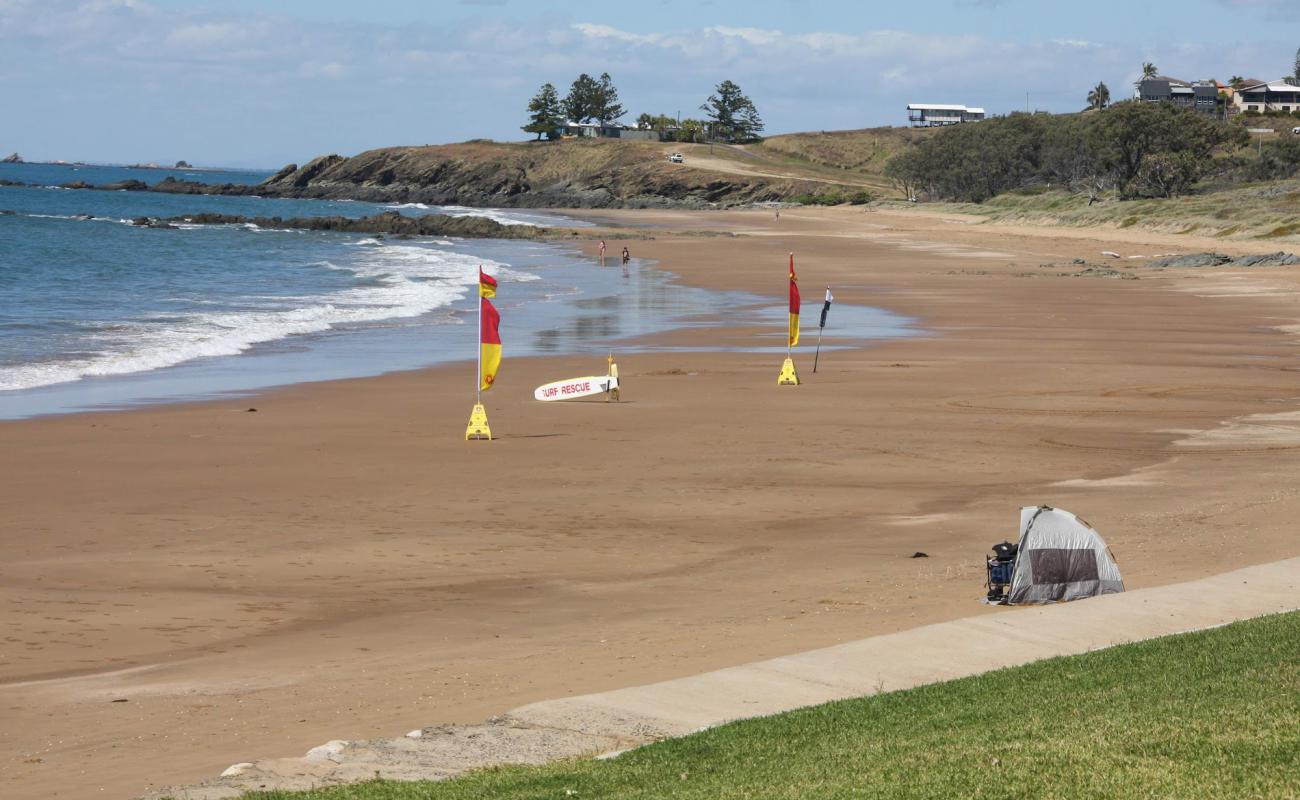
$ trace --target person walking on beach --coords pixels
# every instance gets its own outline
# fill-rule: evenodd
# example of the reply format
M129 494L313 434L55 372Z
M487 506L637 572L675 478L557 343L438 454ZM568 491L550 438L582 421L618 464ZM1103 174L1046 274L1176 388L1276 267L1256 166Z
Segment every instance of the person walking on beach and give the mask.
M622 263L626 266L630 260L630 256L629 249L625 246L622 251Z
M603 266L605 261L606 247L606 242L602 239L599 244L599 263Z

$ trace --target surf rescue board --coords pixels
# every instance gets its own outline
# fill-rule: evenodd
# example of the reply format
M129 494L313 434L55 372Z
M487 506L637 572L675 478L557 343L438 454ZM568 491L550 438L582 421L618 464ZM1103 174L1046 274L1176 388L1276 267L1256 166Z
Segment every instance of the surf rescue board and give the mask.
M609 376L592 376L559 381L546 384L537 388L534 394L536 400L543 401L554 401L574 399L607 393L618 388L618 378Z

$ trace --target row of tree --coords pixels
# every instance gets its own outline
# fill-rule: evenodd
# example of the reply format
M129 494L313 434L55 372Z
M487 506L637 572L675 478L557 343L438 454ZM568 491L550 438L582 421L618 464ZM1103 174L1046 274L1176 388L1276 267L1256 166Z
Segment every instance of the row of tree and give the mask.
M627 113L621 102L610 75L606 71L597 80L584 72L574 80L567 95L561 99L555 86L548 81L528 103L529 123L522 127L524 131L537 134L539 139L544 135L553 138L560 127L567 121L582 123L592 122L607 123L618 119Z
M1087 194L1094 199L1105 191L1116 190L1121 198L1170 197L1184 193L1214 166L1214 154L1247 144L1248 136L1243 126L1223 123L1185 108L1134 101L1125 101L1093 114L1065 115L1036 115L1022 114L945 128L895 156L886 166L886 173L911 197L980 202L1007 191L1038 185L1052 185Z
M556 138L566 122L607 124L615 122L627 113L609 74L604 72L597 80L583 72L571 85L568 94L562 98L553 83L545 83L527 105L529 122L522 129L539 137ZM637 121L638 126L656 130L664 140L699 141L706 139L743 142L755 140L765 127L755 105L734 82L727 80L720 83L700 108L706 114L703 120L689 119L679 121L666 115L641 114Z

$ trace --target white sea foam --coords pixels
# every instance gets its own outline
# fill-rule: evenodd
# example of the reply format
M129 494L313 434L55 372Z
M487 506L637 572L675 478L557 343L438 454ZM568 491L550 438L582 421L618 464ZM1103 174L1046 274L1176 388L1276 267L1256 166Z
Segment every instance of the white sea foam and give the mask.
M457 206L442 206L443 213L453 216L482 217L493 220L503 225L518 225L538 227L538 223L513 214L507 210L487 208L473 208Z
M367 283L329 294L298 297L247 297L245 309L190 313L163 320L136 319L116 322L89 338L86 349L100 349L94 356L48 361L8 367L0 375L0 391L26 389L75 381L86 377L120 375L143 372L173 366L200 358L238 355L256 345L299 335L318 333L342 326L373 324L392 319L417 317L467 297L476 283L479 265L505 283L538 280L537 276L511 269L504 264L435 248L404 245L390 245L358 251L355 262L343 264L323 261L318 264L327 269L350 272Z
M463 217L480 217L490 219L504 225L514 225L538 227L540 223L522 217L506 210L489 208L473 208L452 205L437 207L439 212L450 216ZM388 204L384 207L392 210L409 209L427 210L434 207L421 203Z

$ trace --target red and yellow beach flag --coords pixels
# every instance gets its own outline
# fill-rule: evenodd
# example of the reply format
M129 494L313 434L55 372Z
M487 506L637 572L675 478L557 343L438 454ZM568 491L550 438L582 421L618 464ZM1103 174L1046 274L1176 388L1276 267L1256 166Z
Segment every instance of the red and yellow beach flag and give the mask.
M480 270L479 291L480 299L480 391L489 390L494 383L500 366L502 347L499 332L500 315L488 298L495 296L497 283L495 279Z
M792 347L798 345L800 328L799 326L800 298L794 266L794 255L790 252L789 275L789 315L788 346Z
M480 298L492 298L496 297L497 283L496 279L484 273L480 265L479 272L479 294Z

